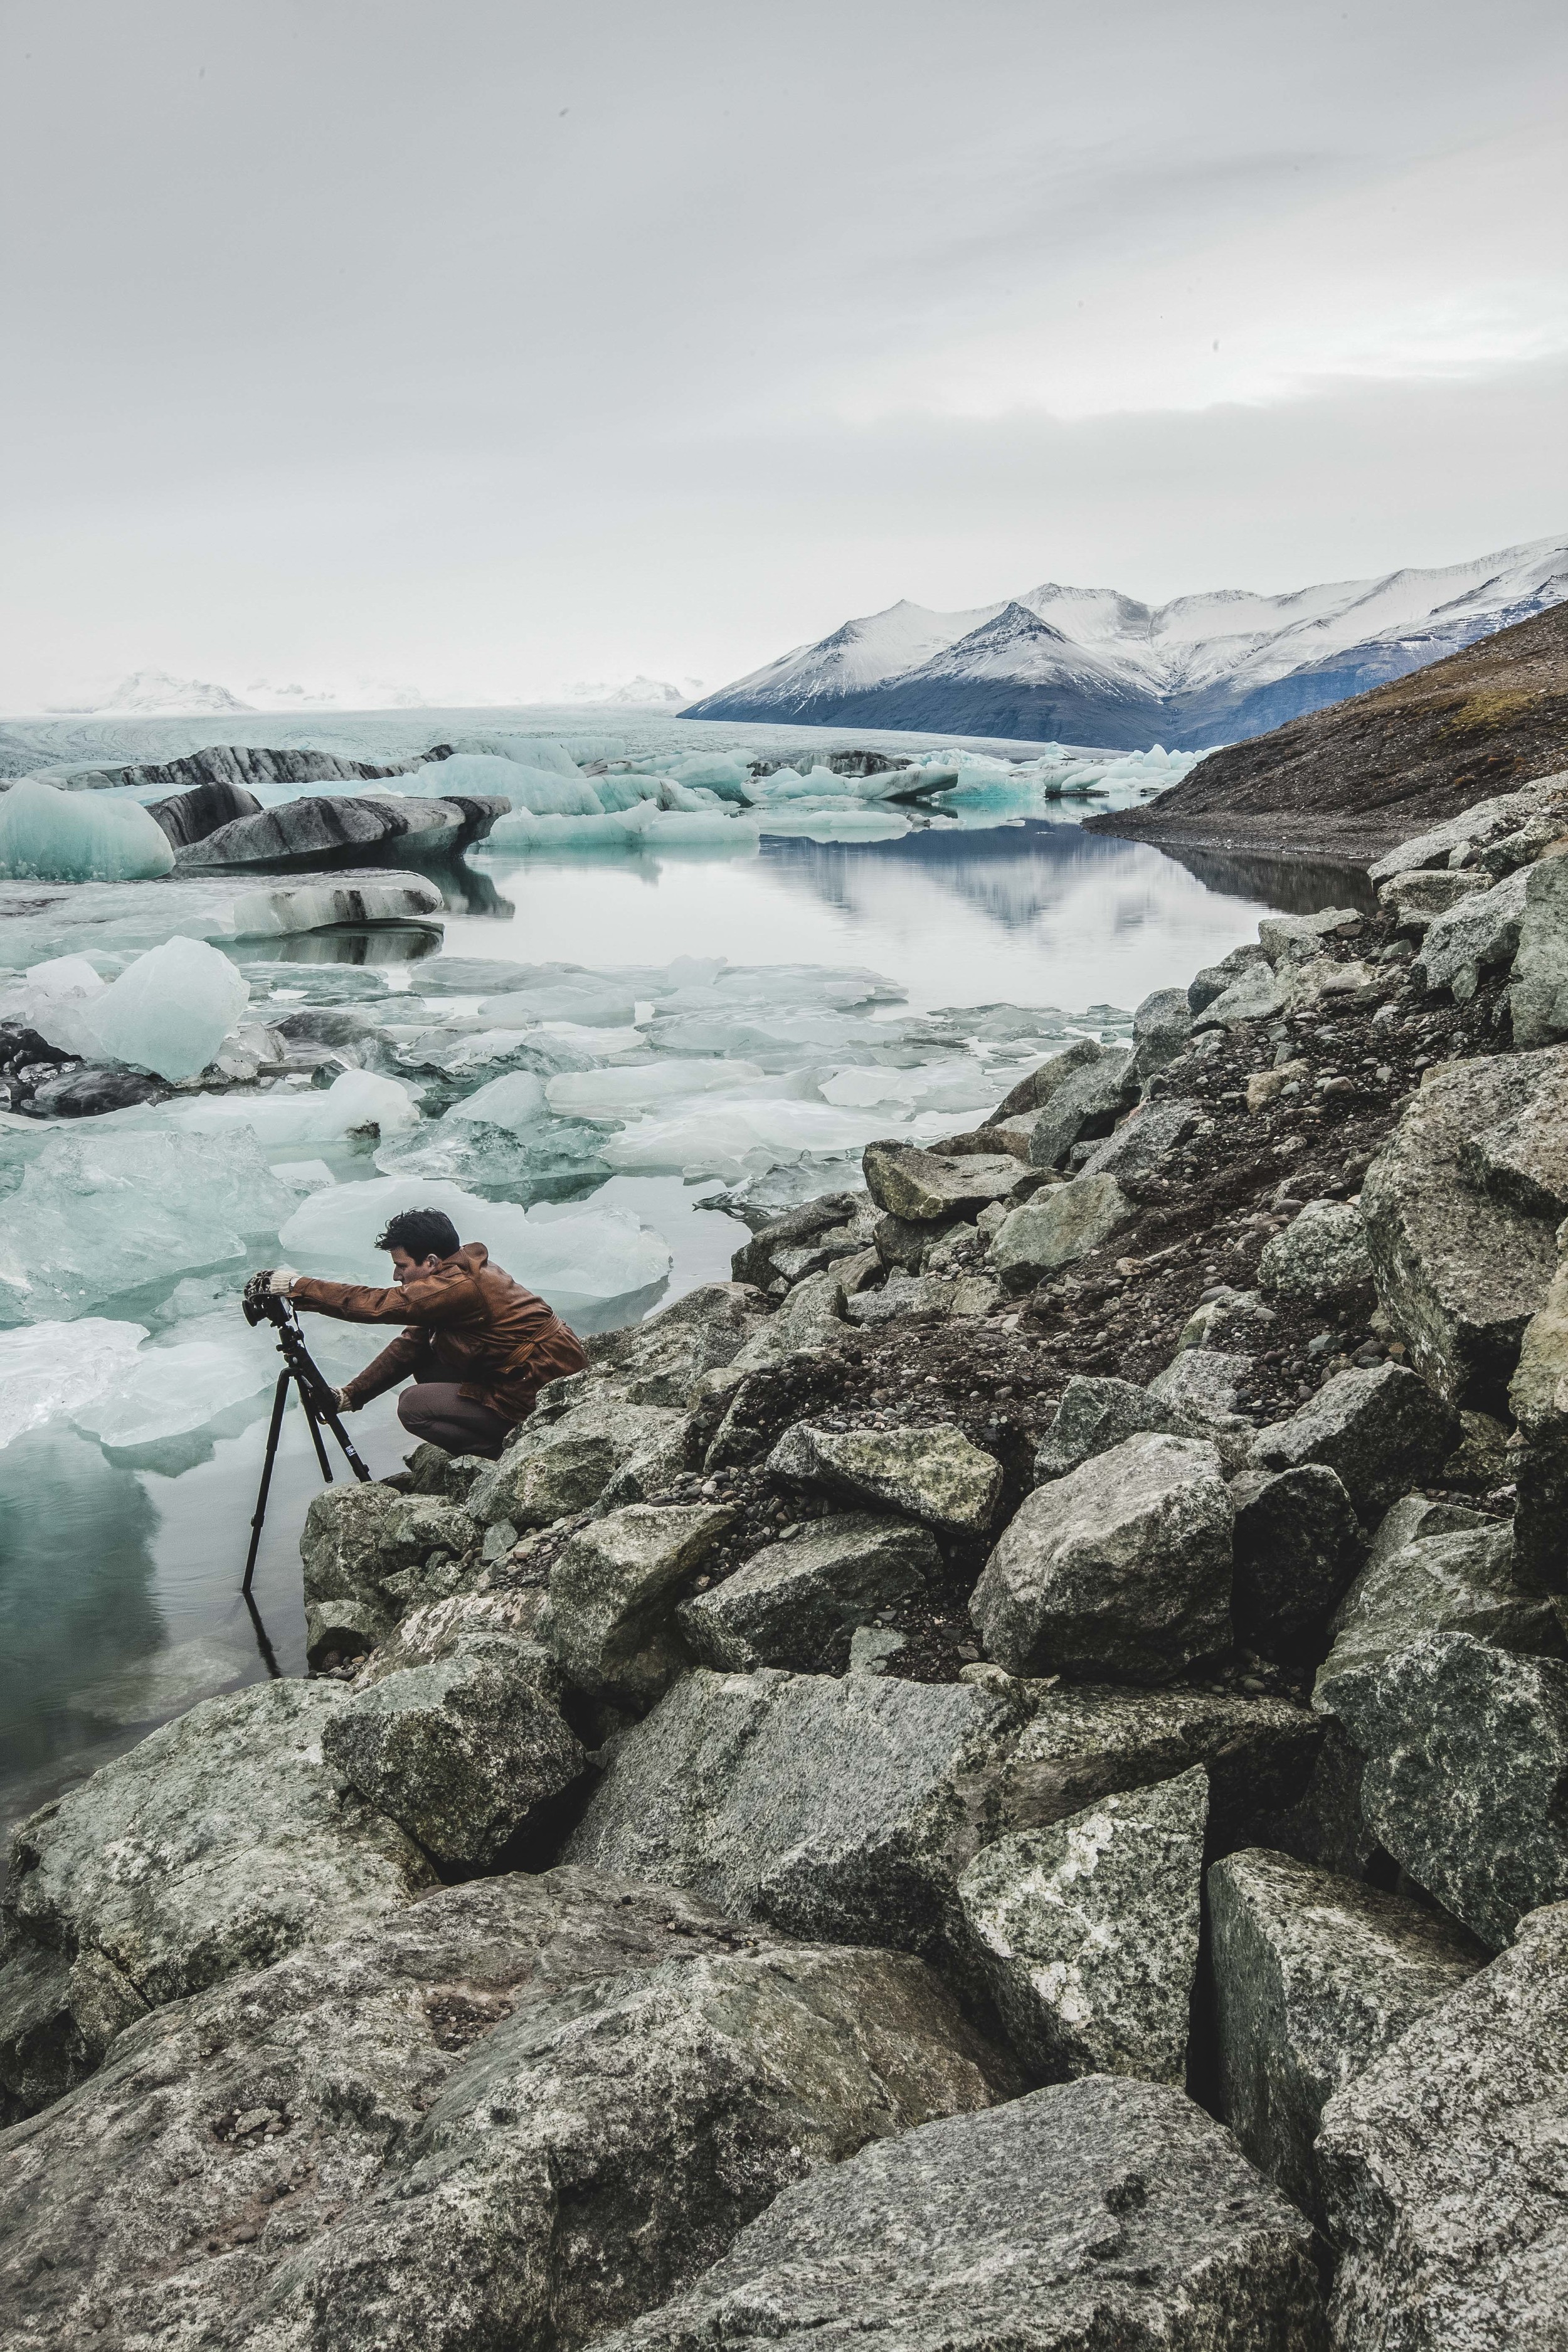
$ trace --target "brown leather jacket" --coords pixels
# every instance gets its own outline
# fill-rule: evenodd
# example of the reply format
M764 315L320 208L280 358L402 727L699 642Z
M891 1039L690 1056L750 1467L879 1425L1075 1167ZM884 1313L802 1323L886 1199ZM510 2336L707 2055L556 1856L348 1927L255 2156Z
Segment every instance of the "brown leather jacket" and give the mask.
M457 1381L463 1395L517 1423L526 1418L544 1383L584 1368L588 1359L576 1335L537 1297L489 1262L485 1244L466 1244L432 1271L387 1287L351 1285L300 1276L289 1294L295 1307L349 1322L400 1323L408 1328L344 1389L355 1408L406 1379Z

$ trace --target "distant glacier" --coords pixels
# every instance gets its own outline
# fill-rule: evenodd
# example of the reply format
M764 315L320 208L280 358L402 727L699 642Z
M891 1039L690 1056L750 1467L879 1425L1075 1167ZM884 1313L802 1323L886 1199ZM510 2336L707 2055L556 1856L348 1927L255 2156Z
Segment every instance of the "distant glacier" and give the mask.
M1568 536L1533 541L1455 565L1314 586L1276 596L1224 589L1151 606L1120 592L1045 584L1012 600L948 614L904 603L857 620L686 707L687 719L852 725L1129 749L1209 747L1254 736L1423 666L1568 598Z

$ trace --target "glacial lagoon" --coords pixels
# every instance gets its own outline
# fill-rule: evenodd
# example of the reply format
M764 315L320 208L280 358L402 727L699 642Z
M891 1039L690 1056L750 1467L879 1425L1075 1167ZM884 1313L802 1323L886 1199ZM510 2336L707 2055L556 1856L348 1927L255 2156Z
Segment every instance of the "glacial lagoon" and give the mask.
M1337 877L1188 866L1147 846L1083 833L1085 811L1146 796L1166 772L1057 753L1009 775L1037 746L963 746L981 763L918 805L799 793L765 815L663 796L694 824L595 838L589 819L542 820L426 869L446 901L439 927L302 929L267 939L224 930L237 897L279 877L0 886L0 1020L29 1002L27 969L85 952L95 989L176 932L207 939L249 987L240 1024L279 1024L347 1049L308 1076L64 1122L5 1118L0 1161L11 1217L0 1298L0 1813L9 1822L200 1696L304 1665L297 1531L320 1475L298 1408L289 1412L249 1612L237 1592L278 1358L237 1312L244 1276L268 1263L379 1280L373 1236L390 1208L419 1197L469 1202L477 1237L584 1329L612 1328L714 1277L769 1205L858 1181L858 1149L877 1133L928 1139L975 1123L1029 1066L1078 1036L1124 1037L1138 1001L1250 939L1269 904L1329 904ZM620 715L590 737L582 714L484 713L251 721L249 740L394 761L468 731L522 760L529 740L574 751L585 773L743 750L795 767L858 745L926 757L954 749L932 739L712 726ZM212 720L4 730L4 764L66 780L84 763L167 759L215 740ZM375 1352L376 1335L310 1318L307 1335L328 1375L341 1381ZM374 1473L397 1468L406 1444L387 1396L351 1424ZM1053 797L1042 778L1071 771L1097 797ZM439 793L441 767L416 770L404 789Z

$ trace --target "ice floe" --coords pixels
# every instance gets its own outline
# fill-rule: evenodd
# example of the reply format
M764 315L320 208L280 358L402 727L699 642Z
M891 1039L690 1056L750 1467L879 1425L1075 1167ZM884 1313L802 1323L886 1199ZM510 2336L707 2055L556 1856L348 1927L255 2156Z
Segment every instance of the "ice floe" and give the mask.
M0 794L0 878L114 882L156 877L171 871L175 854L163 830L135 798L117 793L70 793L37 780L23 779Z

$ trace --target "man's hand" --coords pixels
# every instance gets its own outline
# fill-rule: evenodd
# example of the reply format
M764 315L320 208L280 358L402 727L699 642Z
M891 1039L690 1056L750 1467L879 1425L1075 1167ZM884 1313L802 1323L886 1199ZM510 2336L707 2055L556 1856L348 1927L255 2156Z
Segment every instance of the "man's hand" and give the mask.
M271 1296L278 1297L287 1297L298 1276L298 1270L287 1267L279 1267L271 1271L268 1279L268 1289Z
M332 1392L333 1399L337 1411L341 1413L357 1411L358 1407L353 1400L347 1388L337 1388Z

